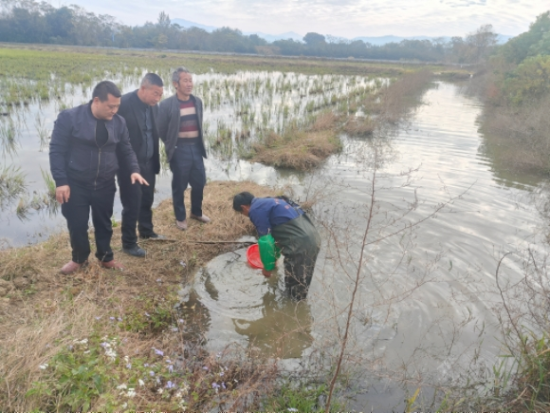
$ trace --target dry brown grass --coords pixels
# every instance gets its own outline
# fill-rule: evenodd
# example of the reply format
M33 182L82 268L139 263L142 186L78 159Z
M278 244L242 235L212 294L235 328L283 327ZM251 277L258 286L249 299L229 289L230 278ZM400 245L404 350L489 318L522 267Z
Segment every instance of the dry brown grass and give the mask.
M64 276L58 273L59 268L71 258L68 234L59 234L40 244L0 252L0 278L11 283L14 279L20 288L13 288L8 296L0 298L0 406L10 411L30 411L34 409L44 409L43 398L37 396L25 397L34 382L46 374L38 367L74 340L88 337L93 333L100 336L116 333L124 342L124 355L147 357L153 345L170 354L182 354L186 344L180 332L156 331L146 328L142 331L125 331L108 320L112 316L126 318L137 313L142 314L146 302L163 305L169 309L178 302L177 291L193 274L195 269L217 255L234 247L230 244L198 244L202 241L232 241L246 234L254 234L254 229L248 219L232 211L232 198L238 192L249 191L259 196L273 195L273 191L249 182L212 182L206 187L203 208L214 222L206 225L191 220L188 231L182 232L175 227L171 201L163 201L155 211L154 219L156 231L168 237L167 241L145 242L143 246L149 255L144 259L129 257L120 252L120 230L116 227L113 239L114 257L125 265L125 272L114 272L101 269L93 256L87 269L72 276ZM136 401L141 408L169 406L152 392ZM233 365L239 372L245 372L256 381L263 381L262 374L271 374L273 369L247 370L242 363ZM92 407L98 408L105 407L106 399L99 398ZM112 387L105 393L118 394ZM210 356L204 354L205 360L200 363L207 363Z
M256 143L253 147L255 154L251 160L276 167L288 168L303 171L310 170L318 166L329 156L341 150L341 144L337 132L339 117L331 111L327 111L320 114L309 128L302 130L291 128L282 135L270 132L265 136L261 143Z
M370 135L374 132L376 125L375 121L368 117L360 117L354 116L349 118L347 122L343 126L343 131L352 136L366 136Z

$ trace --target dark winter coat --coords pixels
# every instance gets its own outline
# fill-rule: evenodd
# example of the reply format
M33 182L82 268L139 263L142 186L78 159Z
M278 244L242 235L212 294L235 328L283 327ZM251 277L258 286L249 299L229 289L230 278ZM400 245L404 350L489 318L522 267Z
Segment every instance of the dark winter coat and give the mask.
M139 173L140 171L135 154L130 144L126 122L121 116L117 115L105 123L108 134L108 139L106 143L99 147L96 141L96 127L97 121L91 111L91 102L74 108L62 111L55 122L51 138L49 155L51 172L57 186L69 185L70 181L96 189L114 185L114 178L120 163L131 173Z

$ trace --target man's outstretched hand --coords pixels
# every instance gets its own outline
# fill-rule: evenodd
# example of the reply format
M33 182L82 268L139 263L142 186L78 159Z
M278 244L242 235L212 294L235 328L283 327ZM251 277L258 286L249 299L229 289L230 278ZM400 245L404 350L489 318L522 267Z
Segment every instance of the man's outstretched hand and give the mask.
M149 186L149 183L138 173L134 173L132 174L131 175L131 183L133 184L137 182L143 185Z

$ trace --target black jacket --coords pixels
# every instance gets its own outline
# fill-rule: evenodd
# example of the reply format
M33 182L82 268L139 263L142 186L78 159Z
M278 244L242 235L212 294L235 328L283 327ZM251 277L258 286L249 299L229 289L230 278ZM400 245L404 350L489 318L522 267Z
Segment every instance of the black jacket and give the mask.
M136 112L141 110L141 106L144 105L137 95L137 90L123 95L121 99L121 105L119 109L118 114L124 118L128 129L130 142L136 155L140 153L142 144L145 138L143 130L137 118L142 115ZM151 107L152 111L153 125L153 142L154 146L153 151L153 156L152 160L154 173L158 174L160 171L159 144L159 135L157 126L158 110L158 105L156 105Z
M51 172L57 187L74 182L97 189L114 184L114 177L119 167L119 163L132 173L140 172L136 157L129 141L125 120L117 114L109 121L105 121L105 125L108 132L108 140L103 146L99 147L96 141L96 125L97 121L92 114L90 102L74 108L62 111L55 122L51 140L49 155Z
M164 141L168 161L170 161L175 151L175 148L177 144L180 125L180 105L176 94L162 101L159 106L158 127L160 138ZM196 112L198 118L198 122L201 152L203 157L207 157L203 136L202 121L203 123L203 104L200 98L193 95L190 96L194 103Z

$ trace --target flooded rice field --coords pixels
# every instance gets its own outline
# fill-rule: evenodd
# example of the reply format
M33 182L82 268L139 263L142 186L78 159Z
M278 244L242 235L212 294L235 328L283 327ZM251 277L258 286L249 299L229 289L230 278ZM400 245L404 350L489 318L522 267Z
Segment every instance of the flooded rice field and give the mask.
M325 239L307 301L297 305L285 297L281 270L268 280L246 265L245 248L218 256L196 274L194 281L180 292L189 312L201 308L206 348L218 352L230 343L256 347L263 354L280 358L281 365L290 370L334 356L344 330L349 304L357 282L350 341L345 360L347 371L354 373L354 408L378 410L403 407L403 399L412 388L452 382L463 372L491 370L502 350L495 271L502 254L532 246L544 251L538 229L546 226L532 202L536 181L503 179L483 150L483 140L476 123L482 107L473 99L464 95L457 85L440 82L424 94L423 103L406 123L379 131L369 140L341 136L345 148L314 172L297 174L249 162L246 155L250 142L259 138L266 129L280 131L292 123L305 123L308 116L332 105L346 112L356 112L358 101L381 86L386 80L350 76L320 76L270 72L240 72L230 75L208 73L195 76L195 94L205 99L205 135L209 148L207 175L210 180L251 180L270 186L290 185L296 199L315 202L312 214ZM0 118L0 140L3 170L20 171L20 182L0 199L0 237L3 247L34 243L65 227L64 221L48 196L47 176L48 166L47 141L58 110L85 102L90 90L73 90L61 99L31 103ZM524 276L522 265L511 260L500 275L504 282L514 284ZM156 203L170 196L170 174L165 170L157 184ZM136 77L117 79L125 93L137 87ZM120 219L120 206L117 202L115 220Z
M297 125L306 124L320 110L336 106L344 110L357 110L358 103L370 93L374 93L387 80L353 76L329 75L306 75L276 72L238 72L229 76L211 72L194 76L194 94L203 98L206 114L203 127L209 152L207 166L209 180L251 179L263 184L281 184L296 179L290 174L281 174L274 183L274 170L241 160L248 156L251 142L256 142L266 131L280 132L290 124ZM50 194L48 147L53 124L60 110L87 102L92 88L66 85L64 92L58 91L60 99L32 100L24 104L1 108L5 116L0 116L0 152L2 161L0 180L10 180L9 190L0 192L0 248L37 242L64 227L64 219L57 212L57 206ZM157 184L157 202L170 196L170 174L167 162L163 158L163 173ZM114 78L124 94L138 88L142 73ZM120 220L121 205L118 201L115 207L115 219ZM171 88L165 87L165 98L172 93ZM163 79L170 79L167 72Z

